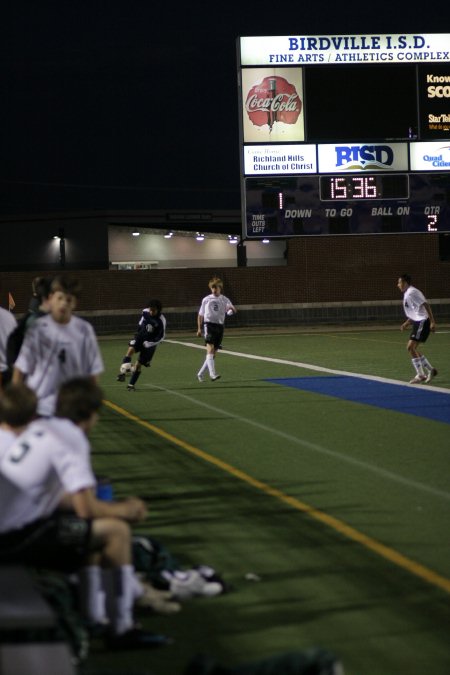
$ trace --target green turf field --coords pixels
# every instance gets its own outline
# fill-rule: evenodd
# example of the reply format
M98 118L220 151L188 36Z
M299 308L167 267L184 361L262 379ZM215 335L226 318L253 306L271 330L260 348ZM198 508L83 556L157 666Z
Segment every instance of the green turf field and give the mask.
M111 476L117 497L136 494L149 501L149 522L139 529L161 540L185 565L204 563L214 566L234 588L227 595L187 602L178 616L146 618L145 627L174 636L174 645L150 652L109 655L94 643L86 672L164 675L180 675L189 659L198 652L209 653L228 666L320 644L340 655L347 675L448 675L450 671L450 487L450 372L449 365L450 329L443 328L429 339L424 352L440 373L430 385L402 386L414 375L405 348L408 335L397 330L330 329L317 331L249 332L226 331L223 350L216 359L220 381L199 383L195 376L205 356L202 341L190 335L171 334L158 349L151 368L144 371L133 393L115 380L128 337L100 340L107 370L101 380L106 402L101 421L92 435L93 461L97 472ZM356 400L267 381L279 378L325 378L317 384L352 374L368 376L361 381L376 387L376 398L361 397ZM438 405L444 421L432 419ZM407 396L409 408L395 409ZM247 580L248 572L257 575L258 581Z

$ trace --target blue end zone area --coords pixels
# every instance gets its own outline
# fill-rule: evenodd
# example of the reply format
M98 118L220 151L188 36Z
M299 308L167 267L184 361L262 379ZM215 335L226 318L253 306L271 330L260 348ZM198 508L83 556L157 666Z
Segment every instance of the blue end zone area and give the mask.
M322 376L317 377L283 378L278 379L272 378L265 380L273 383L357 403L364 404L430 419L450 424L450 393L446 394L429 390L424 387L407 387L361 378L349 376Z

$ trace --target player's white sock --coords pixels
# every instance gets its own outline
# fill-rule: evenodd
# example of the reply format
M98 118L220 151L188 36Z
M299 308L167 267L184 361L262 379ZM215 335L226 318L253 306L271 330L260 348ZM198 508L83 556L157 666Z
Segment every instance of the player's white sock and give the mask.
M133 567L133 575L132 584L134 597L135 599L141 597L144 593L144 588Z
M105 593L103 588L102 571L100 567L95 565L91 565L81 569L79 574L80 584L80 604L82 613L88 621L95 623L106 623L107 619L105 603Z
M106 596L106 605L108 617L110 620L114 633L121 634L129 630L133 627L133 606L135 598L136 582L134 569L132 565L125 565L120 567L107 569L104 572Z
M216 376L215 369L215 364L214 355L212 354L208 354L206 358L206 361L209 372L210 377L212 378Z
M202 366L198 372L198 376L202 376L204 372L208 369L208 365L207 360L206 358Z
M422 357L412 358L412 363L418 375L422 375L423 376L425 375L424 370L422 364Z
M428 360L423 354L421 357L422 368L425 370L430 371L434 368L433 367Z

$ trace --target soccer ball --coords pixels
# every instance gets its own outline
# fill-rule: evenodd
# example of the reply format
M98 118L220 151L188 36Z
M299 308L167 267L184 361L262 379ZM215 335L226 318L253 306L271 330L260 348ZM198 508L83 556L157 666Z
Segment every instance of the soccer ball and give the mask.
M132 369L133 369L132 364L128 362L129 363L125 363L121 364L120 369L120 373L127 376L131 375Z

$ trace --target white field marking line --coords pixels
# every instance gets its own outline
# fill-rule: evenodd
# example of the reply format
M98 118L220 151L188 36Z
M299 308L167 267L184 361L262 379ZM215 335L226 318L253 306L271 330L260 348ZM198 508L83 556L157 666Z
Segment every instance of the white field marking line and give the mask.
M417 385L412 384L392 379L372 375L368 375L333 369L300 362L281 359L231 351L227 350L221 350L220 353L253 360L257 360L311 370L320 372L324 372L337 375L341 375L385 383L406 387L412 387L417 389ZM197 344L168 339L164 342L200 349L205 349L204 345ZM450 396L450 389L428 385L420 385L425 390L431 390L446 394Z
M450 500L450 493L436 489L418 482L405 478L394 473L365 462L352 458L317 444L313 443L253 420L201 401L186 394L160 386L146 383L145 388L155 389L188 401L215 413L219 413L222 417L226 417L253 427L276 436L311 451L323 454L379 475L392 481L406 485L410 488L414 488L445 500Z

